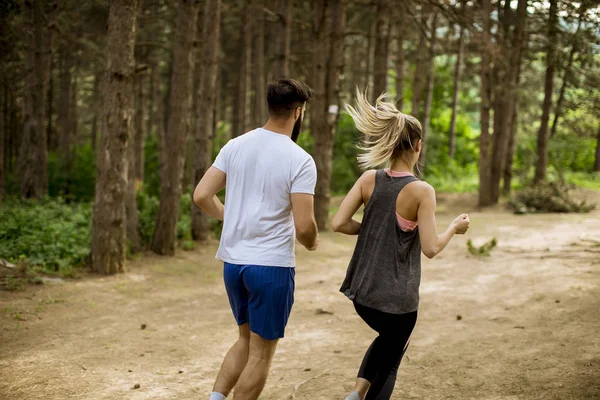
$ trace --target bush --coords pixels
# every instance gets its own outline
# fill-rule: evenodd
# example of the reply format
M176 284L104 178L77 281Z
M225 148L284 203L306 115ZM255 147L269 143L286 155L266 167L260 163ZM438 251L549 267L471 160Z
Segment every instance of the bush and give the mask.
M588 204L584 201L578 201L572 198L570 191L573 186L557 182L551 182L540 184L523 190L517 194L509 203L515 213L519 214L544 212L549 213L585 213L589 212L595 208L595 204Z
M25 260L28 264L38 266L49 272L59 272L67 275L72 273L72 267L79 266L86 263L90 250L91 218L91 208L90 203L66 204L62 198L51 200L47 199L38 202L10 200L6 202L0 210L0 258L14 262Z

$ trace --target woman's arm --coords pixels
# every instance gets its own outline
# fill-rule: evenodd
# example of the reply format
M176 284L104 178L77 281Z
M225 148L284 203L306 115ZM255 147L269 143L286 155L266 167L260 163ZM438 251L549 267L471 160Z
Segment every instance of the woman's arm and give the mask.
M361 223L353 219L353 216L363 203L363 199L362 192L363 184L369 177L369 176L374 174L374 171L367 171L358 179L353 187L344 199L332 221L332 227L333 231L349 235L356 235L360 232Z
M464 234L467 230L469 226L469 219L467 214L463 214L456 218L442 234L438 235L435 215L436 203L435 191L430 185L424 184L418 211L419 231L422 251L425 256L432 259L444 249L455 234Z

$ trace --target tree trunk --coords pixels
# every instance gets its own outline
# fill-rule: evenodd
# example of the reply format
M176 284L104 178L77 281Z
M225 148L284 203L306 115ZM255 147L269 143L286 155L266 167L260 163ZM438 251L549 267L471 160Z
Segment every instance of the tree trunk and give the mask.
M92 149L96 150L97 139L98 135L98 118L101 113L100 107L101 103L100 94L100 82L102 78L100 73L96 73L94 77L94 82L92 100L92 109L93 115L91 131L91 141Z
M556 133L558 122L563 112L563 105L565 92L572 78L572 66L575 54L579 51L579 34L583 18L584 18L587 7L586 3L581 3L579 11L579 17L576 31L573 37L573 41L564 73L561 87L558 99L556 105L555 114L551 130L550 136L554 137Z
M28 198L39 198L47 193L48 187L48 162L46 128L46 100L51 58L53 29L54 18L52 16L47 24L43 15L43 0L34 0L25 4L25 16L27 28L31 33L26 35L29 39L28 50L25 56L25 84L23 137L19 156L20 160L18 170L20 174L21 182L20 191L22 196Z
M538 132L537 147L537 158L534 182L535 184L545 181L548 161L548 126L552 102L552 98L554 83L554 79L558 24L557 7L558 0L550 0L550 7L548 25L547 54L546 59L545 93L540 127Z
M376 24L372 24L369 33L367 46L366 69L366 74L365 78L366 84L371 94L371 98L375 96L375 92L373 88L373 75L375 59L375 54L376 28Z
M54 114L54 95L55 91L54 62L53 57L50 57L50 69L49 74L47 94L46 103L46 119L47 121L46 128L47 146L49 151L57 151L57 141L53 118Z
M464 28L461 23L459 30L459 37L457 54L455 67L454 80L454 89L452 103L452 112L449 136L449 157L454 159L456 147L456 123L459 99L462 78L464 51ZM463 4L463 10L464 8L464 2Z
M397 24L397 33L396 46L397 44L396 53L396 92L397 98L396 103L398 110L402 111L404 99L403 100L404 92L404 75L405 61L404 40L404 36L406 31L403 24Z
M6 164L5 160L6 152L6 130L7 102L5 86L6 84L2 81L0 81L0 200L4 199L5 191L5 182Z
M295 0L279 0L279 6L276 35L276 50L275 61L273 71L273 75L275 79L281 78L289 76L289 65L292 30L292 20L294 13L294 4Z
M164 155L160 173L161 177L160 202L151 248L156 253L163 255L174 255L175 251L176 227L179 217L182 188L181 183L184 171L185 153L185 147L187 140L191 110L192 74L192 59L197 17L197 0L179 0L178 5L173 53L173 64L169 104L170 108L167 131L161 151Z
M480 149L479 174L479 194L478 203L481 208L492 204L490 175L489 154L489 130L490 110L491 96L490 73L490 57L491 45L490 36L491 20L490 16L492 9L490 0L482 0L481 12L482 14L483 30L481 38L481 65L480 70L481 92L480 119L481 132L479 145Z
M164 96L161 89L161 75L160 66L157 61L152 68L152 74L153 90L151 95L152 97L153 111L151 114L153 122L152 124L154 131L153 133L159 137L164 137L165 133L165 105Z
M506 196L511 192L512 171L514 156L516 148L518 118L519 98L518 91L522 67L522 62L526 46L525 33L527 22L527 1L523 1L523 3L518 5L517 12L517 25L513 39L513 52L511 56L512 69L509 76L509 87L507 99L510 106L508 108L511 113L510 125L507 129L508 141L506 156L503 168L504 173L503 178L503 192Z
M266 85L265 81L266 77L265 68L265 21L263 7L264 9L264 0L253 0L252 14L254 15L252 26L254 37L254 50L252 53L254 59L252 71L253 77L252 82L254 95L253 102L252 123L253 127L265 124L267 119Z
M139 181L144 181L144 142L145 138L144 125L144 112L145 108L144 99L144 74L138 73L135 78L135 126L134 128L135 134L133 142L134 152L133 160L136 162L131 166L135 167L133 177Z
M131 131L132 136L127 149L127 185L125 197L126 233L127 243L131 252L136 254L141 248L141 239L139 233L139 222L136 196L137 182L136 176L137 152L136 145L138 138L142 133L137 126L137 115L134 115L134 127ZM135 113L138 107L136 103L137 99L133 99ZM134 80L138 79L135 76ZM136 86L135 81L133 86Z
M599 172L600 170L600 125L599 123L597 135L597 139L595 155L594 171Z
M248 93L249 75L251 71L251 52L252 38L251 31L252 27L251 20L249 16L249 0L244 0L244 7L241 12L240 20L239 59L239 76L233 97L235 102L237 103L234 109L234 115L233 136L236 137L246 133L248 126Z
M211 158L212 140L214 136L215 123L214 119L215 106L218 96L217 86L218 60L220 45L221 0L207 0L205 4L202 38L203 45L202 54L202 74L198 92L198 100L196 112L197 117L195 127L194 153L195 153L194 185L198 183L210 166ZM192 203L192 235L195 240L207 240L210 235L210 222L208 216Z
M506 43L504 47L509 58L505 64L503 79L497 86L502 86L501 93L497 93L496 96L502 96L498 99L498 103L500 110L498 115L494 117L497 124L495 128L493 140L494 144L492 156L491 175L491 184L492 202L497 203L500 196L500 184L502 177L505 173L506 160L508 151L511 133L511 121L514 116L514 111L518 98L518 83L520 67L522 57L527 11L527 0L519 0L517 8L517 17L515 28L510 46ZM504 39L508 43L508 37Z
M426 42L425 32L427 23L427 11L425 10L425 6L421 6L421 30L419 30L419 39L416 57L417 57L416 62L413 82L411 108L411 115L417 118L420 116L420 106L425 74L424 58Z
M388 59L389 49L390 27L389 13L390 13L387 0L377 0L376 5L377 9L376 32L375 46L374 63L374 77L373 96L376 98L383 93L387 91Z
M422 139L423 141L422 148L419 159L421 165L423 165L426 159L427 142L427 138L430 125L430 120L435 77L435 55L436 37L438 13L434 13L432 17L431 26L431 36L429 50L429 69L427 75L427 89L425 105L422 121Z
M313 24L312 28L314 48L313 57L312 84L314 92L314 100L311 107L311 116L310 120L314 143L315 160L317 171L317 182L315 194L315 217L320 230L327 230L329 226L329 212L333 149L333 142L338 115L339 93L339 77L343 68L343 49L345 25L346 0L336 0L328 3L324 0L318 0L313 3ZM329 36L327 38L327 16L329 10L332 18Z
M510 132L505 164L504 168L503 183L503 189L502 191L504 195L508 195L511 191L512 175L512 171L514 156L516 149L516 136L517 132L518 112L519 105L517 100L517 102L514 106L513 113L511 118L510 127Z
M93 271L108 274L124 272L126 233L126 224L125 205L128 177L127 151L132 128L133 109L134 49L137 6L139 0L114 0L110 2L106 52L107 56L103 92L104 111L102 120L101 141L97 154L96 192L92 222L91 262Z

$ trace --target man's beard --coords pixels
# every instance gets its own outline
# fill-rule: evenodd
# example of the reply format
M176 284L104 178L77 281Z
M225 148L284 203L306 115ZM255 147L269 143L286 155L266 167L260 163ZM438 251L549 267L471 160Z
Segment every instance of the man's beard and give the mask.
M301 131L302 120L302 116L300 116L296 121L293 129L291 137L292 141L297 142L299 135Z

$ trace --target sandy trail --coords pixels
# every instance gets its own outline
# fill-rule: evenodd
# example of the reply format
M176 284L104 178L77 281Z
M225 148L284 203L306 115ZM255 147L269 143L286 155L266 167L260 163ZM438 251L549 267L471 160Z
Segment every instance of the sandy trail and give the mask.
M455 238L447 250L434 260L424 260L419 320L398 377L394 399L561 399L600 399L600 245L586 239L600 240L600 212L584 215L564 215L516 216L501 210L471 213L472 227L468 236ZM59 284L48 284L16 293L0 292L0 399L206 399L225 351L235 340L236 330L221 280L221 265L214 259L215 243L192 252L180 252L174 259L148 255L129 264L129 273L114 277L88 277ZM268 384L260 399L343 399L351 387L362 356L375 334L357 317L350 302L338 292L356 238L325 233L318 253L298 252L296 301L285 339L281 341ZM445 226L455 214L473 205L472 198L451 196L441 202L440 226ZM468 238L480 243L494 236L500 244L488 259L468 256L465 243Z

